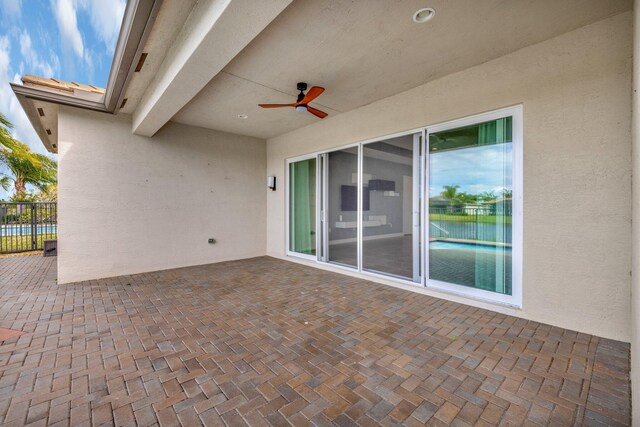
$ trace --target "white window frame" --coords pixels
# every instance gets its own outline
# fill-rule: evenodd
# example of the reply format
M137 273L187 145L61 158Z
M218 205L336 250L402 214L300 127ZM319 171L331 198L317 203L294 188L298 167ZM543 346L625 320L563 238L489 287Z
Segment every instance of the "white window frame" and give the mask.
M523 221L523 112L522 104L489 112L466 117L426 127L426 153L429 153L429 138L430 134L508 117L512 117L512 259L512 295L507 295L476 288L429 279L429 246L429 227L423 227L423 235L426 248L424 286L428 288L475 299L520 308L522 307L522 275ZM429 189L429 162L428 155L426 155L425 175L426 183L425 189ZM429 218L428 205L423 212L424 224L428 224Z
M312 154L310 155L305 155L292 158L286 160L285 181L285 187L286 209L285 215L286 219L285 241L286 252L287 256L292 256L315 261L317 260L319 241L318 229L319 219L319 213L316 206L316 210L315 214L316 218L316 255L311 255L293 251L291 250L290 233L290 170L290 164L312 159L316 159L316 200L318 200L318 192L319 160L317 154Z
M374 138L285 159L285 240L286 255L312 261L345 270L406 285L410 285L491 303L517 308L522 308L523 212L523 105L517 105L483 113ZM429 134L512 116L512 205L512 296L480 289L433 280L429 280L429 226L428 204L424 201L429 198L426 192L429 187ZM362 207L361 180L363 145L410 134L422 134L419 159L421 174L419 178L423 192L420 205L422 226L420 252L420 262L421 280L417 282L379 273L368 271L362 268L362 242L361 211ZM320 156L335 151L358 146L358 264L353 267L328 262L320 259L321 246L327 237L318 233L325 230L321 227L320 195L321 165ZM290 164L316 158L316 256L290 251L290 171Z

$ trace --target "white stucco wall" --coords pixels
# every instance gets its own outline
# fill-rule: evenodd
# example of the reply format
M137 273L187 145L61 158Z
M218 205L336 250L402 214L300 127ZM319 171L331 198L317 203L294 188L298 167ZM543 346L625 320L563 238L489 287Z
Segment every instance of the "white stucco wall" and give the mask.
M518 310L451 296L447 298L559 326L629 342L631 335L630 299L631 239L631 65L632 17L629 11L582 28L361 108L325 120L267 141L267 173L276 175L284 183L286 158L522 103L524 110L524 227L523 308ZM285 257L285 191L281 189L267 195L267 254L277 257ZM445 296L434 291L420 290L428 295Z
M168 124L152 138L132 135L130 115L117 116L61 107L59 115L59 200L58 281L62 283L265 255L266 199L265 141L257 139L172 123ZM210 236L218 242L211 246L207 241Z

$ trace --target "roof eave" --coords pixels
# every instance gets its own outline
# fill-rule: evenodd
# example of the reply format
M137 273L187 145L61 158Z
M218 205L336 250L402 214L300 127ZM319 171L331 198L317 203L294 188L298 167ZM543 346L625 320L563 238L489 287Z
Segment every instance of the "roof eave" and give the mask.
M48 151L57 152L53 147L40 120L32 101L37 100L84 109L114 114L118 111L126 92L127 86L134 71L163 0L128 0L109 76L106 90L102 101L94 101L38 87L10 83L12 89L30 121Z
M125 96L127 87L143 51L144 46L159 12L162 0L128 0L108 79L104 100L104 104L107 111L114 113L118 110Z
M102 112L111 112L106 107L104 102L85 99L72 96L57 92L31 86L27 86L14 83L10 83L11 86L16 96L22 96L28 99L35 99L47 102L97 111Z
M46 130L33 103L33 99L31 99L22 92L16 91L16 88L22 88L22 85L16 85L12 83L11 85L18 100L31 124L45 147L50 153L57 153L57 142L52 142L46 132Z

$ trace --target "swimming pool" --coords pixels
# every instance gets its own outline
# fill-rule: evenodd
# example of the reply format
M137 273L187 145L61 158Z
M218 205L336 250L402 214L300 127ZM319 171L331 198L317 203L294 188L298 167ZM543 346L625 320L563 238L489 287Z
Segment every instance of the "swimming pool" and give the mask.
M429 245L430 250L463 250L476 251L480 250L485 251L496 252L497 249L502 252L511 252L511 247L505 246L499 246L483 244L477 244L457 242L445 241L431 241Z
M0 236L14 236L31 235L34 230L30 224L28 225L0 225ZM51 225L44 225L40 224L35 226L35 230L36 234L57 234L57 225L49 224Z

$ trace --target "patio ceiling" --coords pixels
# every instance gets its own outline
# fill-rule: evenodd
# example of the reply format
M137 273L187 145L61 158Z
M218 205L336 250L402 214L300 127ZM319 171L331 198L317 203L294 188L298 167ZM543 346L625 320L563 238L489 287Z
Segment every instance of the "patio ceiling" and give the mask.
M184 0L129 0L116 55L104 103L58 96L50 88L12 84L13 89L44 144L52 152L57 152L57 131L38 114L39 106L51 120L57 121L57 103L113 113L121 112L132 116L132 133L151 137L169 121L266 139L315 123L319 119L310 114L298 113L289 108L263 110L257 103L288 103L295 99L297 81L325 87L326 91L312 105L329 113L329 118L501 56L522 48L631 9L632 0L593 1L589 0L511 0L456 0L351 1L345 0L274 0L268 2L253 2L249 0L208 1ZM417 9L431 7L436 10L435 18L424 24L415 24L411 19Z
M171 119L185 124L263 138L269 138L310 124L319 120L310 114L301 114L289 109L263 110L256 106L260 102L278 103L291 102L296 94L296 82L304 81L327 89L314 105L334 116L489 60L629 9L632 3L627 0L594 1L584 0L541 0L535 1L467 0L451 1L441 0L371 1L299 0L292 3L263 30L194 97ZM414 12L421 7L433 7L436 11L436 17L426 24L414 24L411 19ZM238 119L239 114L247 115L248 119Z

